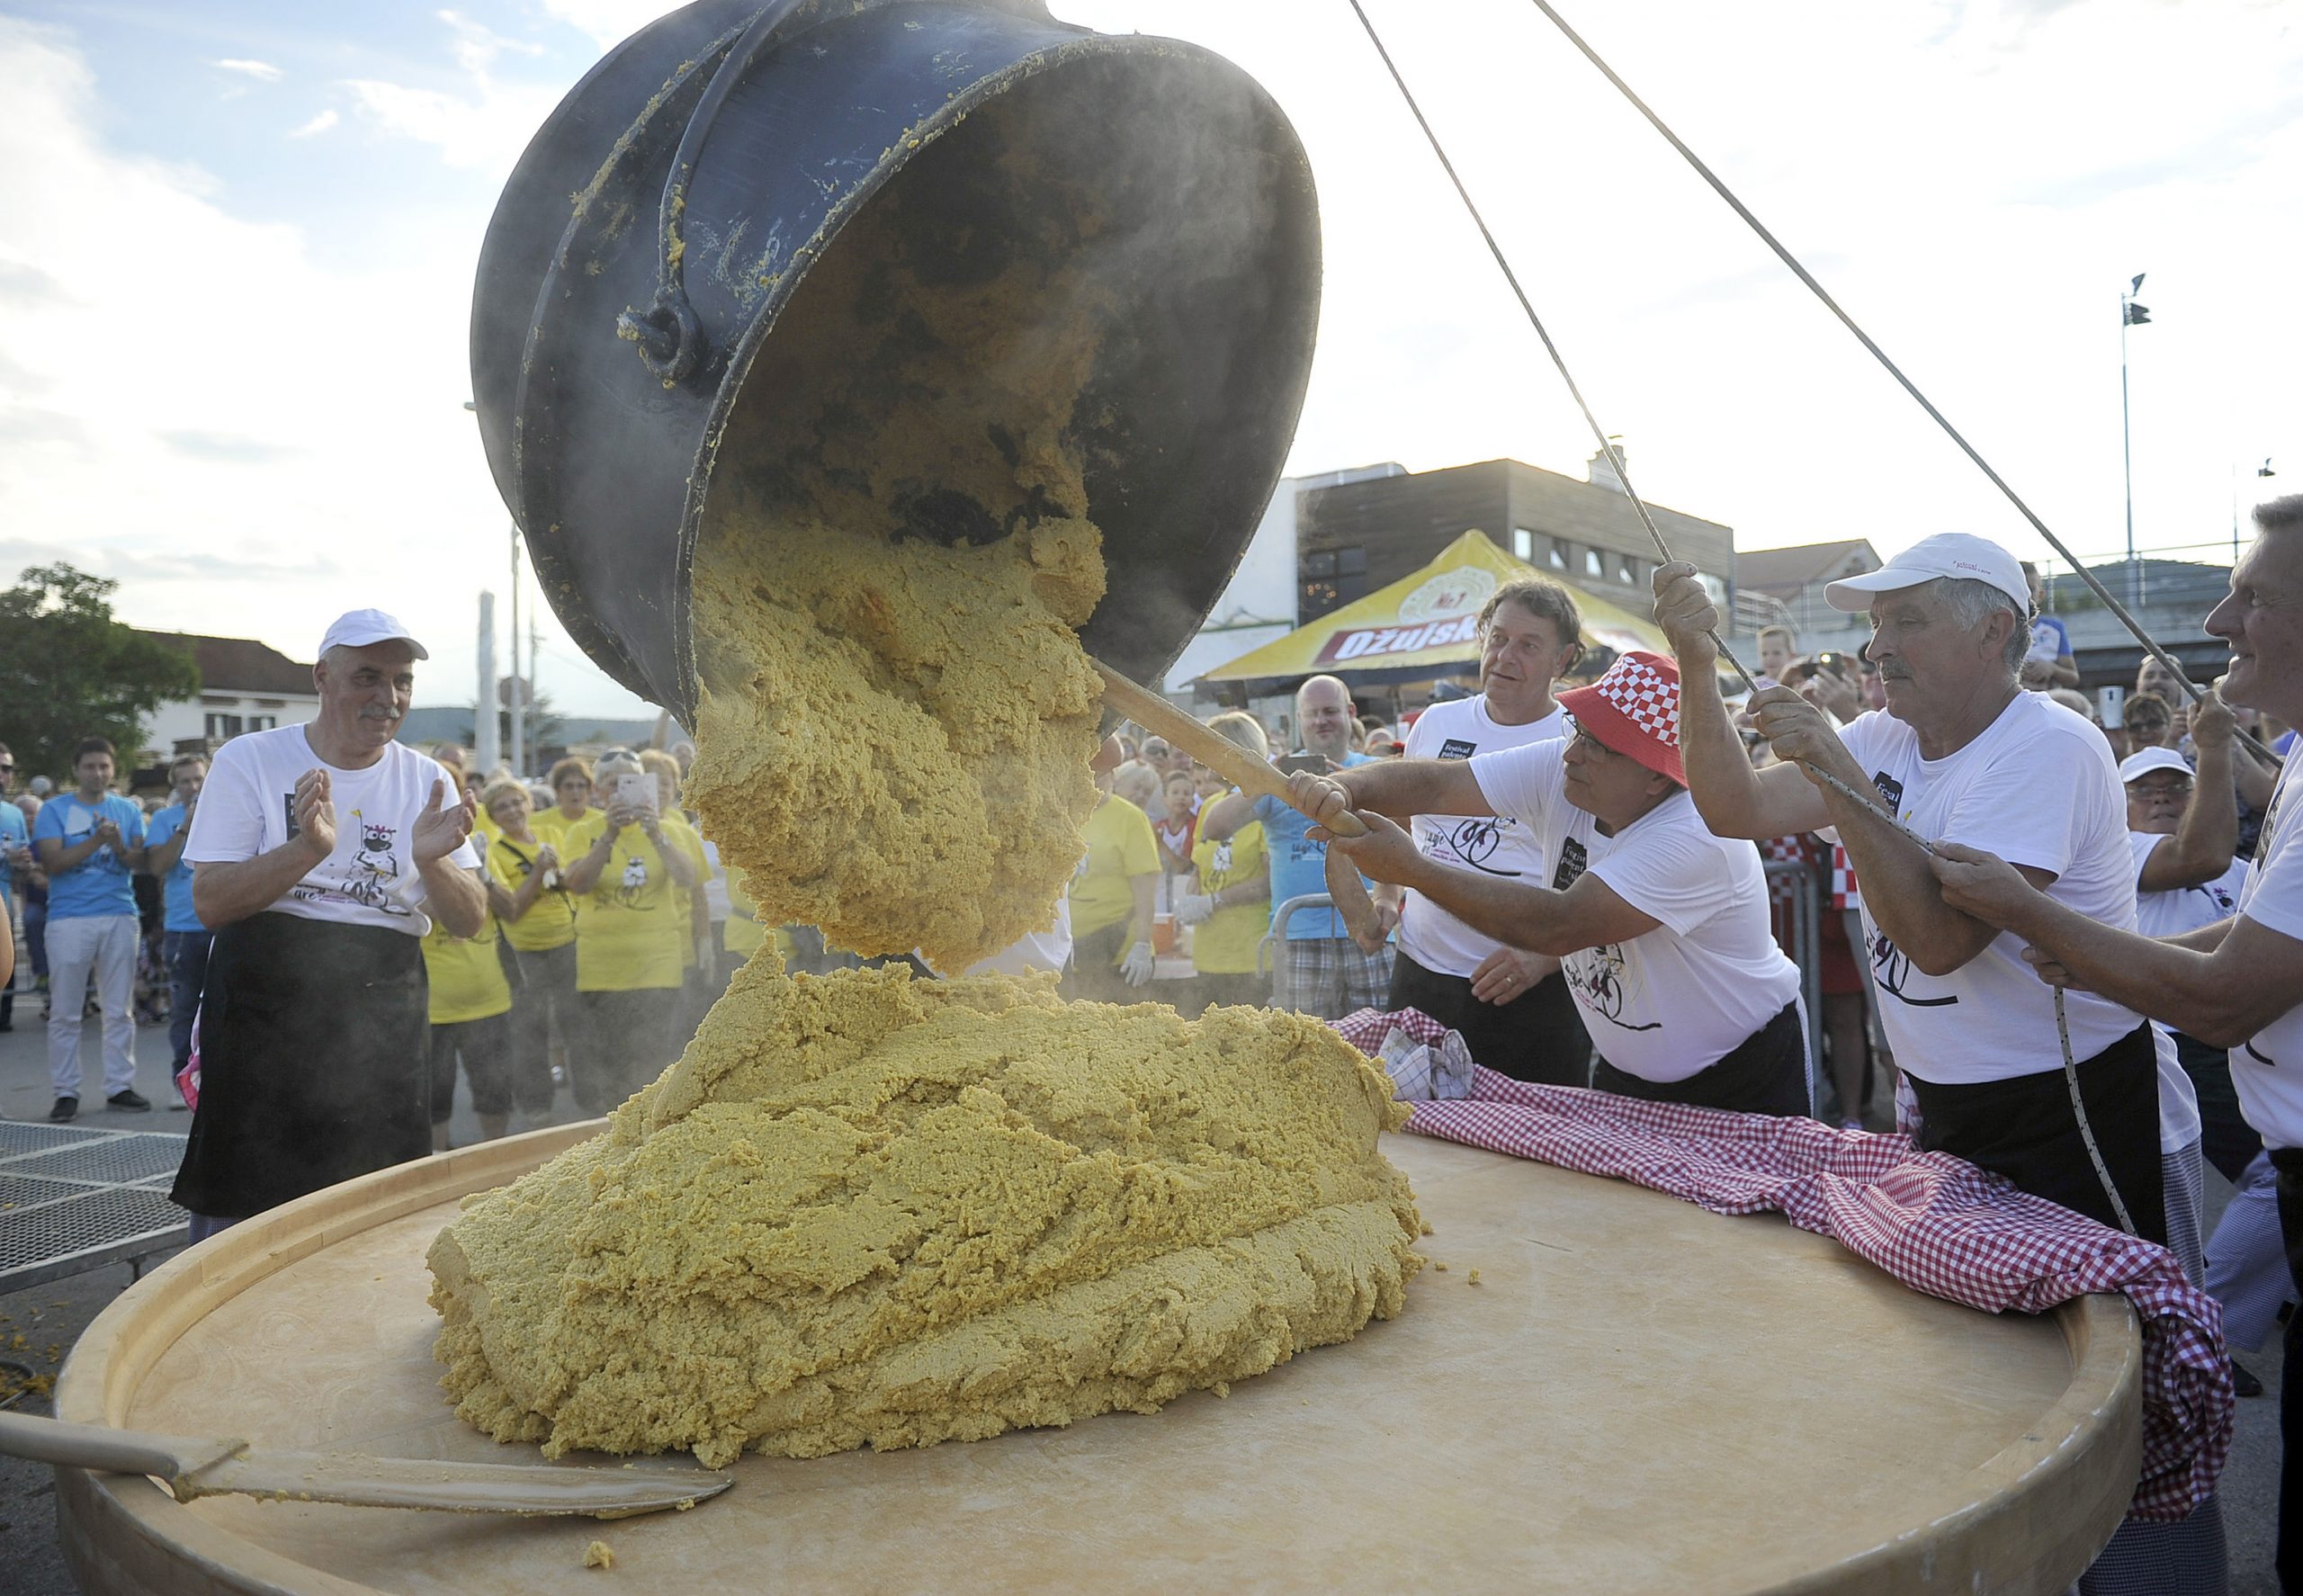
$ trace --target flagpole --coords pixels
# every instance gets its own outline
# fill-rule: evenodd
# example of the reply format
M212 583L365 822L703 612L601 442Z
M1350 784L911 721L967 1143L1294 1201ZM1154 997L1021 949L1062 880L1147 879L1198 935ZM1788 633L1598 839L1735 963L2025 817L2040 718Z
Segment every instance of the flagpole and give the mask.
M2139 319L2146 319L2148 312L2133 302L2146 274L2138 273L2133 278L2129 291L2120 299L2122 435L2126 519L2127 601L2131 607L2140 604L2140 583L2135 540L2132 489L2131 431L2128 390L2128 327Z

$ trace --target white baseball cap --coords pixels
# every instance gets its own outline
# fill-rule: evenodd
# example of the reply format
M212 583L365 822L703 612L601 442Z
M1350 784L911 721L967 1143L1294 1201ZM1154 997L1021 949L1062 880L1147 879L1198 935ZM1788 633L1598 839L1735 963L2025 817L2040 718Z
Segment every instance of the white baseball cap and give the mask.
M2180 754L2166 747L2150 747L2129 756L2119 766L2119 775L2122 784L2133 782L2152 770L2167 769L2178 771L2188 778L2194 777L2194 772Z
M369 608L349 611L336 619L327 630L318 648L321 655L336 647L361 648L392 641L406 641L417 659L428 659L428 652L395 617L380 609Z
M1868 609L1871 595L1910 587L1938 578L1981 580L2010 596L2019 615L2030 615L2030 587L2017 559L1994 542L1976 535L1953 533L1930 536L1892 559L1877 570L1833 581L1825 587L1826 601L1842 612L1862 613Z

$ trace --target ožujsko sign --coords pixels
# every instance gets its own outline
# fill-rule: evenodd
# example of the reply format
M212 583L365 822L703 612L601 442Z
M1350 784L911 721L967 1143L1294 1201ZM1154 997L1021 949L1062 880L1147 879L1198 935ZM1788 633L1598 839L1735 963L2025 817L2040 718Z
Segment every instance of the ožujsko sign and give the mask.
M1396 625L1350 627L1333 632L1314 658L1316 665L1362 661L1473 642L1477 636L1477 613L1498 586L1494 572L1477 567L1460 567L1431 578L1405 596L1398 605Z

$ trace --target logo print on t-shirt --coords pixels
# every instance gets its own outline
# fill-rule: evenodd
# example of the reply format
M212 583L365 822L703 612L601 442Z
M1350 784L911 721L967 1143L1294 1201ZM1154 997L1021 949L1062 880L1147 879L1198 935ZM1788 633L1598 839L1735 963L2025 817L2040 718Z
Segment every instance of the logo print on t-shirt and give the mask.
M1444 741L1437 758L1444 760L1469 758L1476 749L1476 742L1460 739L1448 739Z
M1478 817L1462 820L1450 829L1434 830L1427 854L1434 858L1451 859L1469 868L1503 878L1518 878L1522 873L1515 869L1491 868L1485 862L1499 847L1507 831L1517 823L1507 817Z
M1956 1005L1960 1000L1956 994L1943 997L1914 999L1905 996L1903 988L1912 971L1911 961L1896 948L1882 931L1873 937L1870 951L1877 983L1880 988L1910 1007L1936 1007Z
M1564 892L1585 873L1588 867L1588 854L1584 846L1579 839L1570 837L1563 842L1560 861L1552 883L1552 891Z
M1622 984L1626 967L1620 945L1611 944L1572 955L1563 962L1563 973L1572 991L1582 1000L1587 1010L1624 1030L1638 1032L1661 1028L1661 1021L1633 1025L1619 1018L1626 997Z
M1902 782L1883 772L1876 772L1872 779L1876 788L1886 802L1891 814L1900 814L1904 789Z

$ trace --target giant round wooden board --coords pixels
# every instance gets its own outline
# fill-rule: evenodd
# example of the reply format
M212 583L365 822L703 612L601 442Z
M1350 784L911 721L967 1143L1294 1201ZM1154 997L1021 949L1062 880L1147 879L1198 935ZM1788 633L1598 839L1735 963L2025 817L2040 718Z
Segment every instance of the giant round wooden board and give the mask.
M1833 1244L1769 1215L1726 1220L1657 1193L1456 1145L1397 1134L1385 1139L1435 1229L1403 1315L1233 1388L1227 1399L1195 1393L1160 1411L930 1448L797 1462L748 1456L730 1493L694 1510L606 1524L212 1499L179 1506L148 1479L58 1470L65 1552L88 1593L272 1592L494 1593L622 1589L646 1592L1501 1589L1534 1592L2045 1592L2063 1590L2116 1528L2139 1466L2137 1331L2123 1300L2089 1296L2048 1318L1994 1317L1913 1294ZM265 1447L533 1462L534 1448L499 1447L453 1418L437 1387L424 1251L462 1194L500 1184L596 1127L551 1130L388 1170L277 1210L187 1251L127 1292L83 1337L58 1384L60 1416L162 1432L237 1435ZM596 1537L617 1554L612 1574L580 1566Z

